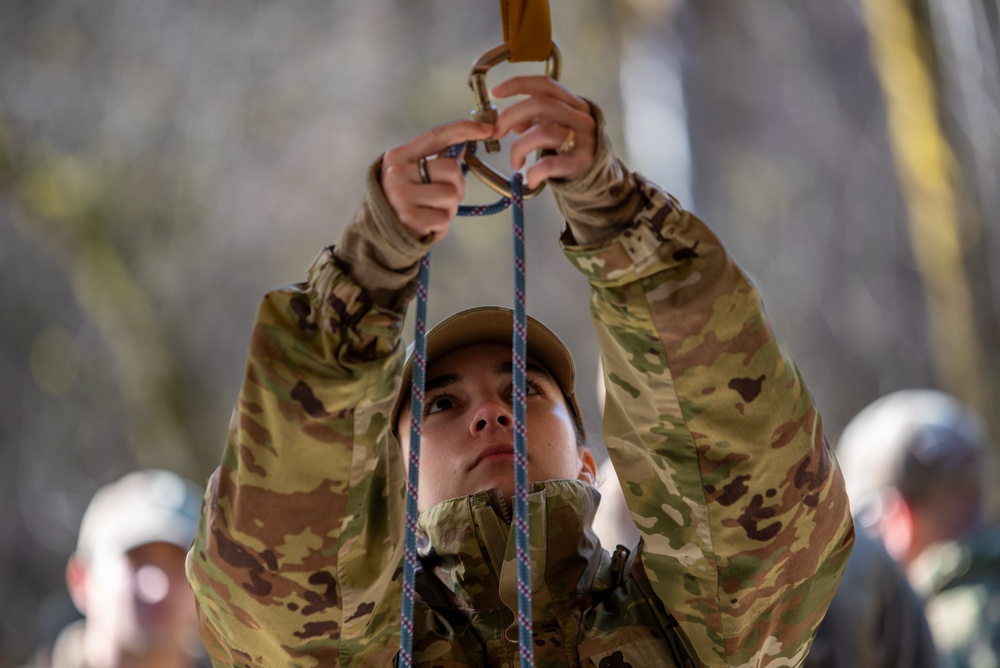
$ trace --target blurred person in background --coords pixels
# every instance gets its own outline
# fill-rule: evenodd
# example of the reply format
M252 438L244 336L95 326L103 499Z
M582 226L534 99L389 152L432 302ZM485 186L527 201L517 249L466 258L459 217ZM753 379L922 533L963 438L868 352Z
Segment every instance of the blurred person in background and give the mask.
M903 567L915 591L925 599L927 619L945 666L1000 667L1000 529L986 527L986 487L991 463L981 418L947 394L931 390L903 390L882 397L860 412L846 427L838 446L838 456L842 464L853 511L860 527L881 539L888 553Z
M66 571L67 586L74 603L85 618L70 624L58 635L49 658L41 651L34 666L50 665L54 668L185 668L207 665L197 630L197 619L194 599L184 573L185 554L195 535L202 494L195 484L164 470L144 470L129 474L97 490L82 519L76 551L69 558Z
M633 551L641 535L633 520L616 471L610 456L600 464L596 478L601 497L593 522L593 529L605 546L624 546ZM606 392L604 377L603 365L599 358L596 386L598 408L603 418Z
M924 612L922 601L910 586L902 569L889 555L880 541L867 535L857 524L855 543L844 576L827 613L820 625L812 648L804 664L805 668L933 668L939 665L937 654Z

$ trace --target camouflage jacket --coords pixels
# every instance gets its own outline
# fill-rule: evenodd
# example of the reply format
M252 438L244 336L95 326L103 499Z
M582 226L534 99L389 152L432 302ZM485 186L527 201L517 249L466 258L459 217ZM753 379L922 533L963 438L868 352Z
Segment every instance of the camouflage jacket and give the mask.
M926 550L918 559L913 569L917 590L927 597L926 609L929 623L942 660L941 665L950 668L983 668L1000 666L1000 527L993 527L963 542L946 543Z
M822 431L820 418L793 362L766 319L757 292L705 225L653 185L626 170L602 143L590 174L553 189L569 225L563 237L564 253L592 285L591 312L599 337L608 384L604 435L644 545L626 566L612 561L586 530L596 496L579 483L552 482L536 487L531 518L536 655L538 666L710 665L792 666L801 664L846 564L854 534L842 479ZM397 444L387 423L403 360L401 326L421 250L393 218L377 183L377 164L369 173L369 199L342 244L321 254L303 283L267 294L257 313L246 371L223 459L209 483L200 529L188 558L188 574L198 600L206 646L217 666L391 665L398 650L405 476ZM488 493L443 503L423 512L425 558L416 617L415 657L417 666L516 665L510 637L513 542Z

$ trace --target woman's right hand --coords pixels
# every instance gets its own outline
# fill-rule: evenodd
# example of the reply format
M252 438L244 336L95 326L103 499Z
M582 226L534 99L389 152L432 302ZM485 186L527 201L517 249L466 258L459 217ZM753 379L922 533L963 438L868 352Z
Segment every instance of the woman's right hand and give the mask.
M383 157L381 172L381 185L390 204L401 222L415 239L424 240L433 234L433 242L437 243L445 237L465 195L465 179L461 167L460 156L453 158L440 155L453 145L490 138L496 129L493 125L469 120L460 120L435 127L404 144L391 148ZM421 170L419 163L425 159L425 170Z

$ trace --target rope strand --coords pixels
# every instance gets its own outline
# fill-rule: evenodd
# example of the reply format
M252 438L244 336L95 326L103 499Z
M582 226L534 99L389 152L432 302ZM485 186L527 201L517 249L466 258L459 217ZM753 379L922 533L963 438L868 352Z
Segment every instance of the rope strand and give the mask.
M418 494L420 449L423 419L426 366L426 309L430 267L430 252L421 259L417 292L417 312L415 326L415 343L413 355L413 372L411 386L411 406L409 466L406 505L406 529L404 543L403 597L401 619L400 665L409 668L412 664L412 649L415 588L415 575L418 565L416 546L417 520L418 516L417 502Z
M512 351L514 430L515 494L514 521L515 526L518 582L518 600L519 648L522 667L533 666L532 600L530 567L530 546L528 520L528 498L526 412L526 346L527 332L524 230L523 209L523 176L516 172L511 180L511 190L513 203L514 293L514 313Z
M523 668L533 667L533 638L527 491L526 386L526 342L527 326L525 302L525 285L523 197L523 176L517 172L511 180L511 197L486 205L460 205L457 216L476 216L493 215L513 206L514 281L515 285L513 339L512 343L515 481L514 519L516 538L518 589L518 611L520 663ZM426 307L429 284L430 257L430 252L422 258L418 280L411 394L411 440L409 458L406 529L404 543L403 594L399 661L398 666L411 668L414 624L415 575L419 565L416 547L420 447L424 410L426 367ZM464 145L458 144L444 153L449 157L457 157ZM463 163L463 172L468 171Z

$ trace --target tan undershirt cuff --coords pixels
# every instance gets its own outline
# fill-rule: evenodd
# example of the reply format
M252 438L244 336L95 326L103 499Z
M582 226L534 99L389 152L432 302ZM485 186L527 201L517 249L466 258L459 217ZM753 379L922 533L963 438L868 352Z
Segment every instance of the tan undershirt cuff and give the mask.
M598 245L613 238L625 227L631 224L646 205L647 201L632 173L613 153L610 140L605 130L605 119L600 107L588 100L596 125L596 143L594 163L584 175L570 181L553 179L550 183L558 206L567 222L568 230L576 244L581 246Z
M402 312L415 293L420 260L431 247L430 240L423 242L414 238L402 224L386 197L380 182L382 160L381 156L369 167L366 178L366 198L358 208L353 221L344 231L340 242L334 250L335 255L350 266L352 278L369 292L378 306L397 312Z

